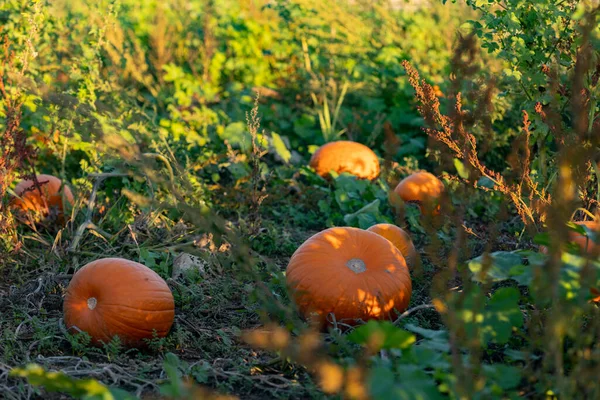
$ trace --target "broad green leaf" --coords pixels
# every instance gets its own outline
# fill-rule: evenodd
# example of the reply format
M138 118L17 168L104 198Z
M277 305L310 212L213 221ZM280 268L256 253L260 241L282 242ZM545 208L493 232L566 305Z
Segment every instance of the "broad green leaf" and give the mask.
M468 170L465 166L463 162L458 159L454 158L453 162L459 176L464 179L468 179L469 175L469 171Z
M425 338L427 340L420 340L416 347L421 348L425 348L445 353L450 351L449 338L447 330L433 330L422 328L418 326L411 324L407 324L403 327L409 331L417 334Z
M522 378L520 369L516 367L502 364L495 364L491 365L484 365L483 370L486 377L504 391L517 388Z
M404 364L397 367L398 371L396 376L388 367L375 367L370 372L368 380L369 392L374 400L406 400L429 399L434 400L443 398L438 389L435 380L417 366Z
M274 149L276 154L286 163L288 163L292 157L291 153L287 148L285 144L280 135L274 132L271 133L272 141L272 145Z
M23 368L16 368L11 371L11 375L26 378L31 385L43 387L48 392L56 392L66 394L76 398L87 400L127 400L134 399L134 396L122 390L111 389L94 379L79 379L73 378L61 372L55 372L47 371L39 365L35 364L30 364Z
M367 346L373 351L378 351L382 349L390 349L394 348L401 349L405 349L411 346L415 341L414 335L396 326L392 323L388 321L376 321L372 320L367 323L355 329L348 335L348 339L355 343Z
M513 252L499 251L489 254L485 254L471 260L467 263L469 269L473 274L472 279L477 282L497 282L510 279L519 280L522 275L527 273L526 269L516 268L522 265L522 257L518 254ZM484 272L484 265L488 268Z
M382 400L393 399L392 392L394 388L395 378L393 371L388 367L379 366L372 369L369 374L368 385L370 394L374 400Z
M240 150L246 151L250 149L252 145L250 133L248 131L245 122L235 122L228 125L218 133L219 137L224 141L227 141L232 147L242 149Z
M404 328L414 333L416 333L428 339L435 340L448 340L448 332L445 330L434 330L422 328L416 325L412 324L405 324Z
M346 214L344 217L344 221L347 225L352 226L357 226L362 229L366 229L371 226L383 220L383 217L379 209L380 204L380 200L377 199L362 208L354 213L350 214Z
M492 341L499 344L503 344L508 341L512 333L512 328L523 326L523 315L519 307L520 292L515 288L509 287L505 287L497 290L492 296L489 301L484 314L484 325L482 331L484 343Z

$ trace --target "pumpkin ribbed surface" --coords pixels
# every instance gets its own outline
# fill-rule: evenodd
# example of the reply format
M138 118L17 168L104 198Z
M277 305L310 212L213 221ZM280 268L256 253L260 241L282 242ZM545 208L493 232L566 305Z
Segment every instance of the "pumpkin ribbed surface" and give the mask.
M374 233L355 228L339 227L325 230L311 237L297 249L291 258L286 273L286 281L301 314L323 326L327 323L327 315L333 312L336 321L352 324L357 320L382 319L392 318L396 311L404 311L409 304L412 288L410 275L404 258L398 249L389 241Z
M33 180L23 180L17 184L14 191L19 197L12 200L11 204L15 207L20 209L26 212L31 211L46 215L53 209L59 214L63 213L63 205L61 191L60 191L62 182L60 179L51 175L40 174L36 176L37 180L41 187L34 189L34 184ZM74 199L71 190L66 184L63 188L65 199L68 203L73 204Z
M378 177L380 170L379 161L376 154L371 149L364 145L356 142L348 141L339 141L326 144L320 147L313 155L310 161L310 166L315 170L317 174L323 177L329 177L331 170L339 174L346 172L354 175L359 178L372 180Z
M417 253L414 245L408 233L404 230L395 225L382 223L373 226L367 229L369 231L378 234L391 242L403 255L406 261L408 268L412 270L417 265Z
M444 191L444 185L439 179L429 172L421 171L412 174L400 181L394 190L404 202L412 202L418 204L422 212L433 206L439 199ZM439 205L433 210L433 214L439 214Z
M167 335L173 323L174 317L174 301L172 293L164 280L156 273L142 264L119 258L106 258L89 263L78 271L69 284L64 302L64 318L67 328L76 327L90 335L94 344L107 343L115 336L119 337L124 344L131 346L141 346L145 344L144 339L152 339L154 330L159 338Z

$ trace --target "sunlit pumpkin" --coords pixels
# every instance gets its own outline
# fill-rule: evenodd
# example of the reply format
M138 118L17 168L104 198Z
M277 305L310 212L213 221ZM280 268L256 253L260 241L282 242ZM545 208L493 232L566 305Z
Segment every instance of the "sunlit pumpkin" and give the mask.
M18 197L12 198L11 205L15 208L24 212L34 214L38 217L45 217L52 214L60 218L64 215L62 192L67 203L72 204L74 200L73 195L69 187L65 185L61 189L62 181L58 178L51 175L42 174L35 176L40 186L36 188L33 180L23 180L16 185L14 192Z
M417 264L418 256L415 247L408 233L404 230L395 225L391 224L381 223L382 224L377 224L367 229L368 231L373 232L383 237L391 242L401 252L405 259L408 267L412 271Z
M158 337L166 337L174 321L174 301L172 293L164 280L156 273L149 268L139 263L119 258L106 258L91 262L75 273L67 289L63 308L66 327L76 332L80 330L86 332L91 336L93 344L98 345L110 342L114 336L118 336L122 343L131 346L143 346L146 339L152 339L154 330Z
M330 172L333 171L338 174L345 172L354 175L359 178L372 180L378 177L380 170L380 165L376 154L368 147L360 143L349 141L336 141L321 146L313 155L310 161L310 165L316 172L319 175L326 178L330 176Z
M421 171L410 175L399 182L394 191L404 201L408 203L414 203L418 205L422 213L435 215L439 215L440 211L439 199L444 191L444 185L439 179L429 172Z
M404 258L398 249L389 241L375 233L360 229L348 227L338 227L325 230L311 237L297 249L291 258L286 271L287 284L301 314L307 319L323 327L334 320L349 325L355 324L357 320L382 319L392 319L397 312L405 311L409 303L412 289L409 271Z

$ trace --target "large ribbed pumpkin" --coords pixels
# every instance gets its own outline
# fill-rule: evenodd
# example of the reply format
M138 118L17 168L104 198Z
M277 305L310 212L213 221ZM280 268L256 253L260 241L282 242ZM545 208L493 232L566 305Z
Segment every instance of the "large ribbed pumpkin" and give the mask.
M339 174L344 172L352 174L359 178L372 180L378 177L380 170L379 161L376 154L368 147L360 143L349 141L336 141L321 146L313 155L310 161L310 165L316 172L319 175L326 178L330 176L330 172L333 171Z
M436 215L440 212L439 200L444 190L444 185L439 179L430 173L425 171L421 171L412 174L400 181L394 190L395 193L399 195L402 200L409 203L414 203L418 205L422 213Z
M418 260L417 252L413 243L408 233L404 230L395 225L383 223L369 227L368 231L378 234L391 242L401 252L405 259L409 269L413 270L417 264Z
M382 319L392 319L397 312L405 311L409 303L412 289L410 275L404 258L400 252L391 242L376 234L365 230L348 227L338 227L325 230L311 237L297 249L291 258L286 273L287 284L302 316L323 327L332 321L334 317L328 315L333 314L336 321L351 325L359 320Z
M64 318L67 328L76 328L87 333L91 336L93 344L97 345L111 341L114 336L118 336L123 343L130 346L145 346L145 339L153 339L153 331L159 337L166 337L174 321L174 301L172 293L164 280L156 273L149 268L139 263L119 258L106 258L91 262L76 272L67 289L64 305Z
M62 218L64 211L61 189L62 181L58 178L52 175L40 174L36 178L41 187L35 189L33 180L23 180L16 185L14 192L18 196L11 201L12 206L24 212L33 213L44 217L53 214ZM69 187L65 185L62 188L64 193L65 201L72 205L74 200L73 195Z

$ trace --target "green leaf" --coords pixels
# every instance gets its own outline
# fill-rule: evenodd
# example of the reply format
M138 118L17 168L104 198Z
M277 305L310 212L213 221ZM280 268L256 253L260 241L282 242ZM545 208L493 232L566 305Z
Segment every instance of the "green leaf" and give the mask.
M445 353L449 351L449 347L440 349L438 346L430 346L430 341L427 340L414 346L413 347L415 358L415 363L425 368L430 368L446 370L446 369L450 368L450 364L446 357Z
M514 252L499 251L489 254L484 254L467 262L469 270L473 273L472 280L482 283L489 282L497 282L510 279L515 279L520 283L525 284L529 282L531 277L531 273L530 268L523 266L521 255ZM486 266L486 270L484 272L484 266Z
M283 161L285 163L289 163L292 156L291 152L287 148L285 144L280 135L274 132L271 133L272 141L272 145L275 152Z
M495 364L491 365L484 365L483 370L486 377L504 391L517 388L522 378L521 371L517 367L500 364Z
M241 149L243 151L248 151L252 146L251 137L244 122L235 122L226 126L225 129L221 130L218 134L221 139L228 142L232 147Z
M483 187L490 189L493 189L495 186L494 182L490 179L484 176L485 177L482 177L478 180L477 185Z
M421 340L415 348L424 348L434 350L438 352L446 353L450 351L449 338L447 330L433 330L422 328L416 325L412 324L407 324L403 327L409 331L417 334L425 338L427 340Z
M377 199L355 212L351 214L346 214L344 217L344 221L347 225L352 226L357 226L361 228L361 229L365 229L380 221L383 218L379 210L380 201L381 200Z
M454 161L454 165L456 169L459 176L464 179L468 179L469 175L469 171L468 170L463 163L463 162L456 158L452 161Z
M407 324L403 327L410 331L418 334L428 339L433 340L448 340L448 332L445 330L433 330L422 328L416 325L412 324Z
M31 385L43 387L46 391L63 393L73 397L88 400L126 400L135 399L134 396L122 390L115 389L111 389L94 379L79 379L73 378L61 372L51 372L36 364L29 364L24 368L16 368L11 371L11 375L19 377L26 378Z
M348 340L355 343L368 346L373 351L378 351L382 349L390 349L394 348L401 349L405 349L411 346L416 340L415 336L408 332L402 329L397 327L392 323L388 321L377 321L371 320L366 324L354 329L348 336Z
M523 326L523 316L519 306L520 293L516 288L508 287L497 289L489 300L488 305L484 314L483 339L486 342L492 341L499 344L503 344L508 341L512 333L512 328Z
M546 247L550 245L550 237L548 233L546 232L541 232L543 233L539 233L534 237L533 242L538 245L546 246Z
M408 400L429 399L434 400L443 398L438 389L435 380L417 366L404 364L398 366L398 372L397 376L388 368L380 366L372 369L369 374L368 382L369 392L374 400Z
M393 399L392 392L394 387L395 379L393 371L388 367L379 366L372 369L369 374L368 385L370 394L374 400L382 400Z

